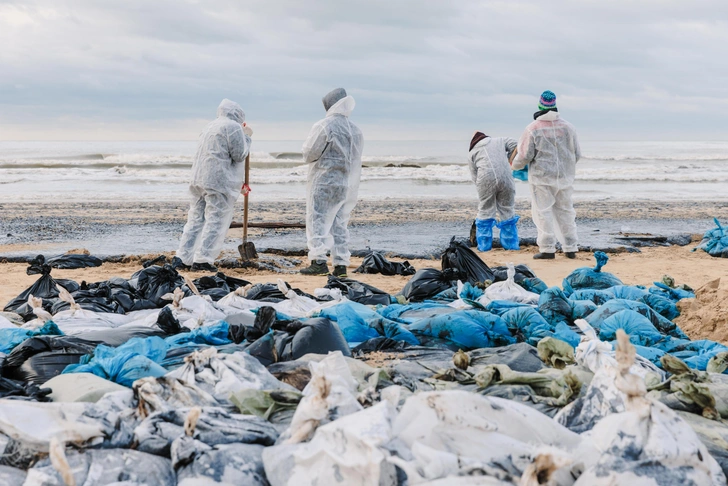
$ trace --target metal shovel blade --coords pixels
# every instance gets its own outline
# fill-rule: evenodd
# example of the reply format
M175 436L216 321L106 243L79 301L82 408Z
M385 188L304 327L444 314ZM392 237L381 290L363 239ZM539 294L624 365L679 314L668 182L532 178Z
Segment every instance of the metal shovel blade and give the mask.
M245 242L238 246L238 250L242 259L245 260L253 260L258 258L257 251L253 242Z

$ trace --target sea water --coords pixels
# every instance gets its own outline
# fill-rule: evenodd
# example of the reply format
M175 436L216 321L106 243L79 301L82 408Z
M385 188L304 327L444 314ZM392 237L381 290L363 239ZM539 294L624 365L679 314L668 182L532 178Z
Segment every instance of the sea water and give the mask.
M196 145L193 141L146 142L0 142L0 202L184 201L187 197L187 186ZM575 199L625 200L728 200L728 142L632 142L581 141L583 157L576 166ZM467 163L468 141L365 141L360 199L439 198L476 198ZM307 169L301 158L301 141L253 141L251 159L251 197L260 201L291 200L304 201ZM528 184L517 182L517 198L528 197Z

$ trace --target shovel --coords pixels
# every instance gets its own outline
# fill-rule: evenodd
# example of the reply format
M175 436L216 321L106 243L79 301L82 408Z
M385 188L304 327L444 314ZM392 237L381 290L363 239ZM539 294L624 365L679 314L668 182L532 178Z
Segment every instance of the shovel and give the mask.
M244 198L244 209L243 232L243 240L242 244L238 246L238 250L242 259L245 261L259 258L255 246L252 242L247 241L248 227L248 201L250 189L249 186L249 170L250 166L249 161L249 153L245 159L245 179L243 188Z

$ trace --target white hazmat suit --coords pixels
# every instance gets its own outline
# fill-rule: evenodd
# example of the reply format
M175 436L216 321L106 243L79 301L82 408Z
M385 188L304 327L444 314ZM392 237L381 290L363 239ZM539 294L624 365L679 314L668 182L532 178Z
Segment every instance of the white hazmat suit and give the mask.
M518 143L518 152L513 162L512 170L521 170L528 164L529 170L528 176L532 199L532 218L538 230L537 242L541 253L555 253L557 239L561 243L563 252L578 252L578 239L572 198L575 173L575 166L581 155L580 148L574 127L560 117L557 111L548 111L527 126Z
M361 130L348 119L356 103L351 96L345 96L327 109L326 117L315 124L303 146L303 156L305 163L309 164L307 196L306 227L310 261L327 261L327 251L331 251L333 264L348 266L350 261L348 221L357 202L359 184L361 175L363 138Z
M243 130L242 124L245 120L245 115L241 107L235 102L225 99L220 104L217 110L217 118L208 125L201 134L192 167L192 177L190 185L191 203L187 221L176 256L186 265L194 263L214 263L221 250L233 216L234 204L240 193L244 181L245 159L250 150L251 139Z
M469 153L469 163L472 179L476 186L479 198L479 208L477 218L482 220L499 217L502 222L514 217L515 193L516 189L508 159L507 153L512 153L518 143L513 138L495 137L487 137L476 144Z

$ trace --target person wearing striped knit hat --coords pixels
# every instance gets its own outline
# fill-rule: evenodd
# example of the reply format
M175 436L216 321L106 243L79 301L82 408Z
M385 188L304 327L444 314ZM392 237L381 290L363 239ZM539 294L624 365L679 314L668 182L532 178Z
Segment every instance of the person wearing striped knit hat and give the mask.
M556 104L556 95L551 91L546 90L541 94L533 122L527 126L518 143L517 154L512 163L512 170L519 170L528 166L529 170L528 175L532 206L532 217L538 231L537 243L539 247L539 253L534 255L534 259L555 259L557 239L561 244L562 250L567 258L575 258L578 247L578 239L575 219L576 215L572 199L575 174L575 166L581 155L580 147L574 127L560 116Z

